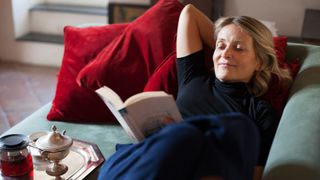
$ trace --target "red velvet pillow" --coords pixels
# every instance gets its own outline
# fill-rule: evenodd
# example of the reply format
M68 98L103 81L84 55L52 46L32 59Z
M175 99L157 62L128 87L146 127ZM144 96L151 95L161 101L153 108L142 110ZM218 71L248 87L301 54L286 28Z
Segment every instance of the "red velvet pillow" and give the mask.
M158 66L158 67L153 74L144 88L144 91L164 91L168 93L173 95L176 99L178 88L176 65L176 51L174 50L165 60L162 64Z
M79 74L77 80L79 84L93 90L105 85L111 88L117 92L123 100L137 93L142 91L149 78L153 73L156 68L175 48L175 37L177 29L178 18L183 7L181 3L175 0L159 0L155 5L134 21L127 27L125 32L115 41L114 41L103 49L92 63L85 67Z
M163 62L157 68L146 84L143 91L164 91L172 95L173 95L175 99L177 97L178 85L177 79L176 62L176 50L173 50ZM213 66L212 57L213 52L209 47L205 46L204 48L205 64L208 69L209 69Z
M64 39L65 45L64 55L61 68L59 73L55 97L52 103L52 107L47 117L50 120L81 122L114 122L113 117L101 100L95 93L84 88L78 86L75 79L79 71L86 65L108 44L116 37L120 35L127 25L128 24L117 24L113 25L82 28L73 27L69 26L64 29Z
M162 90L176 97L178 88L176 77L176 54L173 52L166 60L161 66L159 66L155 72L149 80L144 89L144 91L153 91ZM278 113L280 115L281 115L286 102L288 97L289 89L288 88L284 88L278 83L278 79L273 75L268 91L262 98L271 103ZM295 77L300 67L300 63L297 59L288 63L285 60L285 53L287 45L287 37L275 37L274 39L275 47L278 59L280 66L289 69L293 78ZM205 53L206 61L211 60L212 55L206 49Z
M286 59L285 58L286 54L287 40L288 38L285 36L280 36L278 37L273 37L275 52L276 50L277 59L279 63L279 64L284 63L285 63Z

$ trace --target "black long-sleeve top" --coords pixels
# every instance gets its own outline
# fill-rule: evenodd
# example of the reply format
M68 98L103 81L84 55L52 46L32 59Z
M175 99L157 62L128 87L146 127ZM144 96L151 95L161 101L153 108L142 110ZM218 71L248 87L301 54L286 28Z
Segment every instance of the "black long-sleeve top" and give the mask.
M177 59L177 65L179 89L176 101L179 109L182 114L183 118L199 115L219 114L233 112L240 112L248 116L258 127L260 134L260 154L257 165L265 165L270 148L272 143L276 128L276 122L277 116L276 112L270 104L251 95L248 91L245 83L227 83L219 81L212 72L208 71L205 65L203 51L199 51L185 57Z

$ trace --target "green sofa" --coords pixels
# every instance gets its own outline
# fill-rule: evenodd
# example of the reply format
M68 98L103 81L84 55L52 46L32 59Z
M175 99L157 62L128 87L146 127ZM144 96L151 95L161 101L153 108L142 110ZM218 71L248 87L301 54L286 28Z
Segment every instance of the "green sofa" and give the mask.
M292 180L301 179L316 180L320 179L320 104L320 76L320 47L316 46L300 44L289 44L287 50L288 59L292 59L299 57L302 62L302 66L294 82L293 87L278 128L265 169L263 179L268 180L284 180L288 179ZM35 131L50 130L51 126L56 125L59 130L67 129L67 135L74 138L95 143L99 148L106 159L114 152L114 147L116 143L126 143L131 141L120 126L114 125L103 125L81 124L48 121L46 117L51 105L47 104L18 124L13 127L3 134L22 133L27 135ZM95 169L92 173L88 175L86 179L96 179L99 169Z
M297 44L289 44L287 51L288 59L293 59L298 56L302 62L302 65L291 90L289 99L286 105L278 127L265 169L264 174L264 180L296 180L301 179L316 180L320 180L320 75L320 46L316 46Z

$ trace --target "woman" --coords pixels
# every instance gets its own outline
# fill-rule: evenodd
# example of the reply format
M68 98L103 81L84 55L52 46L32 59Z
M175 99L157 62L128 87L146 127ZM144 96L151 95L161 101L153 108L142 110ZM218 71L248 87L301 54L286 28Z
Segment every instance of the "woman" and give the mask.
M247 17L232 17L219 19L215 26L210 20L192 5L187 5L181 12L178 25L177 40L177 63L179 88L177 100L177 104L185 121L178 124L169 125L140 143L122 146L117 148L117 152L109 159L102 169L99 178L146 179L247 179L260 179L272 141L276 127L275 121L277 116L272 107L267 103L256 98L267 91L269 81L272 73L277 75L282 82L290 82L289 74L278 67L273 47L272 36L269 30L257 20ZM215 49L213 56L214 72L206 71L203 52L203 44Z
M187 5L182 12L179 21L177 39L177 48L179 84L179 90L177 102L184 118L199 114L217 114L234 111L241 112L247 115L255 122L259 129L261 136L261 152L256 173L261 174L269 151L276 127L275 122L275 112L267 103L254 98L263 94L267 91L269 81L272 73L276 74L282 82L289 84L291 80L288 72L278 67L275 52L273 46L273 41L271 32L260 22L250 17L229 17L219 19L214 26L211 21L192 5ZM208 46L215 48L213 59L215 76L214 85L214 91L212 92L207 88L211 82L210 76L202 75L204 67L196 60L203 59L203 55L201 51L203 48L203 43ZM192 98L192 94L199 94L196 99ZM210 95L212 99L211 101L205 101ZM199 81L208 81L208 84L199 82ZM214 32L214 38L212 38L212 32ZM198 68L189 68L191 67L200 67ZM247 93L246 89L251 93Z

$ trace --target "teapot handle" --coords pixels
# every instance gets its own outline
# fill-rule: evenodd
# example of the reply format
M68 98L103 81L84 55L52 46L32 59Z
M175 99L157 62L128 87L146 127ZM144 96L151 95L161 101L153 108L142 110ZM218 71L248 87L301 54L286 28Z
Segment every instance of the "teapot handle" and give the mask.
M40 154L43 159L44 160L48 160L48 157L49 151L47 151L43 150L36 146L34 142L30 142L32 143L29 143L29 146L38 150Z
M40 154L41 156L44 160L48 160L48 157L49 151L46 151L40 150Z
M32 147L33 148L38 149L40 151L42 150L36 146L34 141L30 141L32 142L29 142L28 146Z

